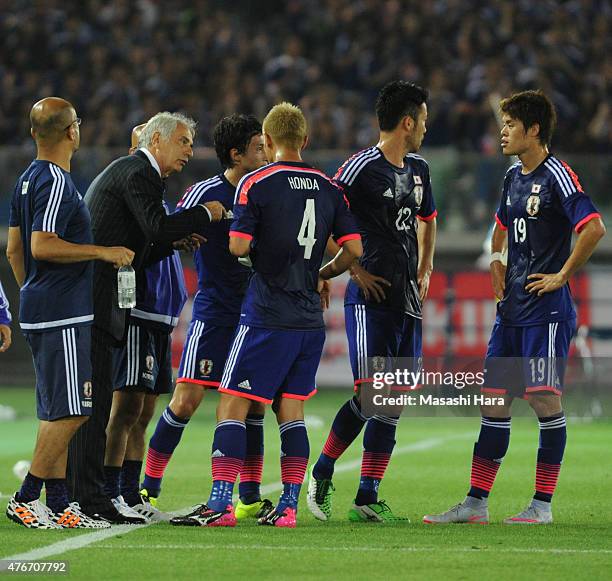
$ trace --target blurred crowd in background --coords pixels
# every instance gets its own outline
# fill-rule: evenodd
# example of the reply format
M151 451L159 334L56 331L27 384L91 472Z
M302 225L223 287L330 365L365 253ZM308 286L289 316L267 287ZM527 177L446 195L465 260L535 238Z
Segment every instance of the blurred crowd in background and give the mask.
M492 0L258 0L4 0L0 14L0 144L19 145L30 142L28 114L33 102L52 93L73 101L82 120L82 144L124 147L131 128L161 110L181 110L198 120L197 145L210 145L211 128L222 115L237 111L262 115L282 98L301 104L311 125L311 147L317 149L355 149L376 142L377 130L373 109L376 93L386 81L396 78L412 79L430 90L428 131L425 146L448 146L492 156L500 150L494 110L499 97L527 88L541 88L551 95L558 109L559 125L554 144L561 152L612 152L612 3L608 0Z

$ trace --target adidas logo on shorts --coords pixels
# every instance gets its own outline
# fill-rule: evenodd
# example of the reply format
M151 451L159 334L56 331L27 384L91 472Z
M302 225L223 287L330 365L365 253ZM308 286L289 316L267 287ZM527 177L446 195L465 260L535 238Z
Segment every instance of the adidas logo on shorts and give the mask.
M217 449L212 453L211 457L214 458L221 457L225 457L225 455L218 449Z
M248 380L246 380L238 384L238 387L244 389L250 390L251 388L251 387Z

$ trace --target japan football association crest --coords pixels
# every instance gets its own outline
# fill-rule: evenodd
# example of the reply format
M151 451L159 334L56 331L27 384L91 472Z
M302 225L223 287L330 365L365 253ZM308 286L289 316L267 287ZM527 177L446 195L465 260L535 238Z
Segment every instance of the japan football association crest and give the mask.
M93 390L92 389L92 385L91 381L85 381L83 385L83 394L85 398L91 398Z
M200 375L205 376L209 376L212 372L213 368L213 364L212 360L206 359L202 359L199 361L199 365Z
M145 360L145 364L148 371L152 371L154 367L155 358L150 354L146 356Z
M528 198L526 206L526 210L529 216L534 216L538 213L540 204L540 199L539 195L532 195Z
M422 201L423 193L422 178L417 175L413 175L415 187L414 185L413 191L416 205L420 207Z

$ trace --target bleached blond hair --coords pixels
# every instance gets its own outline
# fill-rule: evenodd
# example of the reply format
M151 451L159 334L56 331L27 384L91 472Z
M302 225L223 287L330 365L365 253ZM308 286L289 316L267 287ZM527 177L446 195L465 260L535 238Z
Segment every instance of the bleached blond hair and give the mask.
M303 147L304 140L307 135L307 123L302 111L299 107L288 102L283 102L274 106L268 113L264 119L262 125L262 129L264 133L269 135L275 143L289 147L293 149L299 150Z

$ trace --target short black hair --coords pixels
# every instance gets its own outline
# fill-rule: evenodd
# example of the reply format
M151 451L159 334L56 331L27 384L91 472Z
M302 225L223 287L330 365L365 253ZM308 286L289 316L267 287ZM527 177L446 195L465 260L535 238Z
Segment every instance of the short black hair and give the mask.
M213 135L213 141L217 157L224 169L233 167L233 162L230 153L232 149L236 148L240 154L244 154L253 136L261 134L262 130L261 124L255 116L243 114L232 114L221 119L214 128Z
M390 82L383 87L378 96L376 103L376 113L380 130L383 131L393 131L404 117L409 116L417 122L420 106L427 101L428 93L425 89L411 82L399 80Z
M521 121L526 131L535 124L539 124L539 130L538 139L542 145L550 145L553 133L556 126L557 118L555 108L551 100L540 90L528 90L514 94L500 102L500 109L503 114L507 114L512 118Z

